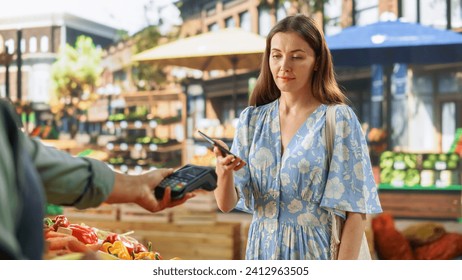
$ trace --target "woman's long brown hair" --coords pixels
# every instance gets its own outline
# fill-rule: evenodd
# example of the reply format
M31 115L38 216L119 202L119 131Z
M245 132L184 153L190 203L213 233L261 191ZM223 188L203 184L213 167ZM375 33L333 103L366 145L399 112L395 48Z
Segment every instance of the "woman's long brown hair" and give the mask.
M332 58L323 34L313 19L300 14L299 15L289 16L278 22L270 31L266 39L266 46L262 61L260 73L253 91L250 97L249 105L258 106L270 103L280 97L281 93L276 84L272 76L269 65L269 59L272 39L275 34L281 32L294 32L304 39L314 51L316 56L317 71L313 72L312 85L312 91L315 98L324 104L341 104L345 103L345 95L340 89L336 81L333 67Z

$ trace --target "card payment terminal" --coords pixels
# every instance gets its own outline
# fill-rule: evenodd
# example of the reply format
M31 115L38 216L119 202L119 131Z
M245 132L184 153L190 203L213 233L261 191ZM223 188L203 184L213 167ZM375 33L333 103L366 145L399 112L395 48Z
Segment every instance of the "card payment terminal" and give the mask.
M158 200L162 199L166 187L171 187L171 198L175 200L183 197L187 193L199 189L203 189L207 191L213 191L217 185L217 176L214 168L212 167L192 165L193 164L187 164L170 175L163 180L161 182L155 189L155 196Z

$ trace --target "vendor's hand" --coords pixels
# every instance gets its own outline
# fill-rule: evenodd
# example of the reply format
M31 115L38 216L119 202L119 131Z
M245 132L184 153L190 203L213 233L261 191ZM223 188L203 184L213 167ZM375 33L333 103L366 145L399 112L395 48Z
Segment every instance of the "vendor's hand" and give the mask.
M246 165L246 163L241 159L232 155L227 154L229 155L223 156L223 155L219 148L215 146L213 149L213 151L217 159L216 171L218 176L231 173L232 171L236 171L241 169L242 167ZM228 149L229 149L227 145L222 141L217 139L214 139L215 141L224 147Z
M171 190L168 188L166 189L162 200L158 201L154 195L154 190L162 180L173 172L173 169L157 169L144 173L140 175L132 176L120 173L116 173L114 187L113 191L108 198L106 202L109 203L135 203L147 210L151 212L157 212L167 208L176 206L182 204L189 199L195 196L193 193L188 193L182 198L178 200L171 200Z
M149 195L143 196L141 201L138 202L139 205L148 210L152 212L157 212L167 208L173 207L182 204L187 200L195 196L194 194L190 193L186 193L181 199L175 200L171 200L171 189L166 187L162 200L158 201L154 195L154 190L160 183L163 179L173 173L173 169L163 169L159 169L147 172L148 173L143 174L148 177L147 181L150 182Z
M181 199L173 200L171 198L171 190L169 187L165 189L162 200L158 202L158 209L160 209L153 212L155 212L168 208L180 205L196 195L195 193L186 193Z

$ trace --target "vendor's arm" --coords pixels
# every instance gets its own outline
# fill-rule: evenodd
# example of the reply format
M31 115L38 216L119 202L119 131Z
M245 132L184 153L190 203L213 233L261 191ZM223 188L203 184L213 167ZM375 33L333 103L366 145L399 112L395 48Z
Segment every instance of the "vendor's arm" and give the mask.
M14 161L13 153L11 149L9 136L11 137L10 131L6 127L6 121L3 117L3 112L0 106L0 191L0 260L5 259L9 259L20 256L20 245L15 235L15 233L17 222L16 217L20 215L20 210L19 206L20 202L15 176L16 172Z
M179 201L171 201L170 190L166 192L162 201L157 201L154 196L154 189L164 177L170 174L172 170L166 169L154 170L141 175L128 175L116 172L111 169L103 162L95 159L82 157L75 157L65 152L44 145L38 140L29 138L23 135L24 140L27 145L33 161L43 182L48 202L59 205L69 205L81 209L99 206L102 202L113 203L126 203L131 202L136 203L148 210L154 212L181 204L194 195L189 194Z
M52 147L48 147L43 144L37 139L32 139L23 134L21 134L26 144L33 162L43 183L48 202L53 204L74 206L80 209L99 206L107 198L112 191L114 183L114 172L103 162L90 158L76 157Z

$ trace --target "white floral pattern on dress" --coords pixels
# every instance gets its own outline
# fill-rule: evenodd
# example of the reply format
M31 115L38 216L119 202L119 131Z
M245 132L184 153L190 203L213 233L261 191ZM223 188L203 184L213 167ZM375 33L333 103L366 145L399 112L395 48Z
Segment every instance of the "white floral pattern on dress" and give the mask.
M249 164L235 173L235 183L240 197L236 208L253 214L247 246L246 259L330 259L330 221L326 210L331 209L344 218L346 211L370 214L382 212L377 190L372 171L366 142L357 117L348 105L336 105L336 134L334 140L333 156L330 166L327 166L327 156L325 136L325 121L326 105L321 105L312 113L298 130L287 146L283 155L281 153L281 140L279 120L279 100L259 107L248 107L241 113L231 151Z

